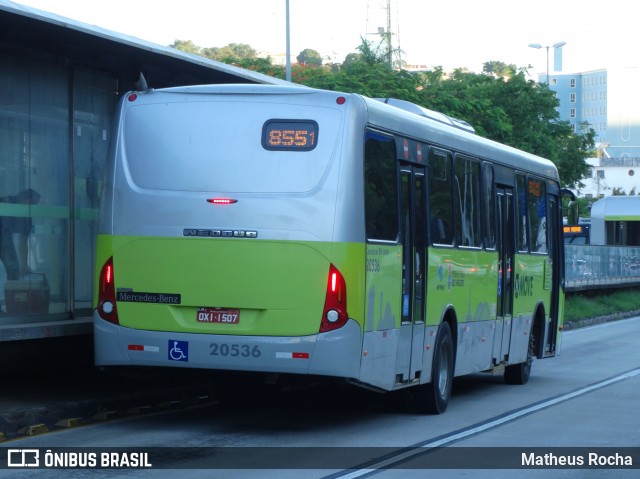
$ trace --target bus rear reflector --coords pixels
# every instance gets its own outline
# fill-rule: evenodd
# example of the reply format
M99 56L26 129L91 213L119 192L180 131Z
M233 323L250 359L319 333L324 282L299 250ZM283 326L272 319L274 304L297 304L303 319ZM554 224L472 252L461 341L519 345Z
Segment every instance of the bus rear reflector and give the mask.
M100 317L107 321L115 324L119 324L116 302L115 287L113 261L112 257L107 260L100 272L97 310Z
M330 264L324 308L319 332L325 332L337 329L343 326L348 321L347 304L347 296L346 283L340 271L332 264Z

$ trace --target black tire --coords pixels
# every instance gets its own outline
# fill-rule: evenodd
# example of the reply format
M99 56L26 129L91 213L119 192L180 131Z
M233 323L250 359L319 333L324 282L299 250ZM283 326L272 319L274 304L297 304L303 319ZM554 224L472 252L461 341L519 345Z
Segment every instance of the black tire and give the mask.
M450 327L448 323L444 322L440 326L436 340L432 368L431 382L415 387L413 392L414 405L418 412L429 414L441 414L446 411L451 395L454 370L454 352L453 341Z
M533 359L534 341L533 333L532 335L531 333L528 347L527 358L525 362L508 366L505 368L504 377L506 383L512 385L523 385L527 383L530 377Z

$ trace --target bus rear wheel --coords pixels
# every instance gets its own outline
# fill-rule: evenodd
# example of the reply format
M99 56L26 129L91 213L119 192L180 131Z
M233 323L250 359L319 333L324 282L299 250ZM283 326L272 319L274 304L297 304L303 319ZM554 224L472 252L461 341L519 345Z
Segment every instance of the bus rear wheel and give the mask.
M505 383L513 385L523 385L527 383L530 377L533 359L534 343L534 336L531 334L528 347L527 358L525 362L508 366L505 368L504 375Z
M446 411L451 395L454 367L454 352L452 335L450 327L447 322L443 322L438 331L435 346L432 368L431 382L415 387L414 396L414 405L418 412L428 414L441 414Z

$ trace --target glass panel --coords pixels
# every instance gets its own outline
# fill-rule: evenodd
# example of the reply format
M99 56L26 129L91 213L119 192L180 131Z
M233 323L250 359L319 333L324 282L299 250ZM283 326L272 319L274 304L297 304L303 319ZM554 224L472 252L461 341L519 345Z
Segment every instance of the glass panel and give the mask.
M111 125L117 98L117 80L102 73L86 70L79 70L74 73L74 132L73 136L74 146L74 206L75 210L74 233L74 309L91 308L92 296L93 273L95 258L95 237L97 233L97 222L102 179L104 174L107 152L111 134Z
M0 132L0 220L1 224L0 255L3 266L0 270L0 290L3 312L10 316L39 315L49 313L69 312L69 256L68 228L69 206L68 164L69 152L68 107L68 86L67 73L59 67L26 62L12 57L0 56Z
M425 187L425 179L423 174L416 174L414 178L415 180L415 193L414 216L415 220L414 233L415 234L414 243L415 256L414 261L414 303L413 322L424 321L425 274L426 264L426 234Z
M143 188L175 191L277 193L296 193L309 192L320 183L335 154L342 123L342 112L328 108L315 108L313 120L318 126L314 140L317 144L312 150L300 149L293 151L270 151L261 147L264 125L266 121L279 118L309 120L309 107L292 103L250 102L239 98L214 101L196 101L195 96L189 101L149 103L134 103L126 111L124 145L127 165L135 183ZM288 130L280 141L281 145L312 140L309 134Z
M457 206L459 210L456 213L456 232L457 244L463 246L482 247L481 224L481 213L480 166L479 162L457 156L455 164L455 188L457 199Z
M411 205L411 184L412 176L410 171L402 171L401 180L401 212L402 234L403 251L402 276L402 323L411 321L411 296L413 292L412 275L412 254L413 250L412 239L412 228L413 224L410 217L412 212Z
M524 252L528 252L527 237L527 227L526 204L525 177L521 174L516 174L516 246L518 251Z
M495 196L493 190L493 166L488 163L483 163L483 180L484 186L483 190L484 194L484 206L483 213L484 221L485 247L488 249L495 249L496 245L495 222Z
M451 162L449 157L446 153L434 152L430 158L429 197L431 213L431 239L434 244L445 244L449 245L453 244L453 227L452 220L453 216L451 179L452 171Z
M365 207L366 229L367 239L398 241L398 198L395 153L395 142L392 138L373 132L367 132L365 140Z
M546 196L546 183L540 180L534 179L529 179L528 184L528 208L531 239L531 252L547 253L547 219Z

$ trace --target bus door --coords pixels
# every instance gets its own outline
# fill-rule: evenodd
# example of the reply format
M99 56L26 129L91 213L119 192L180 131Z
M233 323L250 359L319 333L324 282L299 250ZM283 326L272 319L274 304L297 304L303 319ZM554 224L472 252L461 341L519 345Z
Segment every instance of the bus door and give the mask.
M547 222L547 229L550 263L546 266L551 268L551 272L547 272L545 276L545 281L550 281L551 297L550 323L544 353L554 354L556 351L559 322L559 304L560 290L562 282L564 261L563 252L563 241L560 233L561 203L557 196L549 195L549 214Z
M401 206L402 279L401 324L399 334L396 367L396 382L406 382L419 378L422 367L425 328L426 230L426 179L424 167L410 166L402 166L401 171Z
M515 242L515 209L513 189L508 187L499 186L496 188L497 222L498 279L497 286L496 326L493 350L494 363L498 364L502 362L509 353L513 310L513 296L514 292L513 281Z

